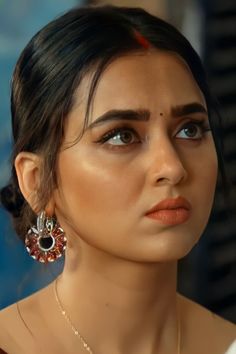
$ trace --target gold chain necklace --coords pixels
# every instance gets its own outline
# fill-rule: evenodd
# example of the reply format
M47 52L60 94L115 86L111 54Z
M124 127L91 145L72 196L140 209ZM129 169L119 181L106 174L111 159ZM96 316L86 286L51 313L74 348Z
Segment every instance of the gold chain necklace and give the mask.
M54 283L54 290L55 298L61 313L64 317L70 326L75 335L79 338L80 341L83 346L83 348L91 354L95 354L94 353L88 344L83 337L79 332L77 328L75 327L70 318L63 307L59 299L57 289L57 278ZM178 311L178 331L177 350L177 354L181 354L181 331L180 318L179 309Z

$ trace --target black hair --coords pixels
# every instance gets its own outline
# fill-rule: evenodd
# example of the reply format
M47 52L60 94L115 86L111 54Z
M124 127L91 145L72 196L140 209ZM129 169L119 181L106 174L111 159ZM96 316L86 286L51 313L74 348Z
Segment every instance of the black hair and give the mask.
M87 106L87 112L84 122L84 129L88 121L88 114L92 99L99 79L107 65L117 58L127 53L145 50L137 39L136 32L140 33L154 48L175 53L185 60L205 98L209 114L210 123L216 148L221 176L225 179L225 175L222 151L221 122L211 96L206 77L200 58L186 38L175 28L163 20L154 16L139 8L132 8L108 6L90 7L74 8L51 22L39 31L30 41L22 53L18 61L13 75L11 100L12 126L14 144L12 156L12 175L9 184L1 190L1 204L12 213L16 231L23 240L27 230L35 220L35 214L23 197L19 188L14 163L16 157L21 151L25 151L42 154L44 163L41 178L42 182L37 194L42 210L47 203L53 189L56 184L56 173L55 169L58 153L63 139L65 122L73 106L75 93L83 78L88 72L92 72L93 76Z

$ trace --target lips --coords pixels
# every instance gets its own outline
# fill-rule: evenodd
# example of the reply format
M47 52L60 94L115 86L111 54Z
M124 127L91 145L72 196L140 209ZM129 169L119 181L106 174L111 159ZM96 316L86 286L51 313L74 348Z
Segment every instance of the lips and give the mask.
M176 225L181 224L185 222L189 219L190 215L191 205L186 199L180 196L179 197L170 199L166 199L162 201L149 210L146 214L147 217L160 221L162 224L171 225Z

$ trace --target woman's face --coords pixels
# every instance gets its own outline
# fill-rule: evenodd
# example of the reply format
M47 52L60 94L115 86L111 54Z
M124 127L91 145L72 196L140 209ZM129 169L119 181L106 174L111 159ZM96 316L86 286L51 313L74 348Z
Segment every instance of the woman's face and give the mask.
M65 137L58 161L58 189L54 191L55 212L69 239L83 240L82 247L89 245L112 255L135 261L165 261L177 259L186 255L198 240L206 225L212 205L217 176L217 157L209 125L205 100L185 62L176 55L159 51L153 51L148 53L132 54L120 58L111 63L102 75L95 94L88 126L81 140L70 148L63 149L79 135L83 125L90 78L86 77L77 93L77 102L69 116L65 129ZM190 211L179 210L180 217L174 212L163 212L162 219L154 219L145 215L152 207L167 198L174 198L182 196L192 205Z

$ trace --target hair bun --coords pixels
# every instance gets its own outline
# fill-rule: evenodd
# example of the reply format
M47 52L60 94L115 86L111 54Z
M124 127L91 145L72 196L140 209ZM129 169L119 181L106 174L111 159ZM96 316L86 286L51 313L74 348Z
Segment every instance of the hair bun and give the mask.
M20 216L22 208L24 203L24 199L18 187L11 183L10 184L4 187L0 190L0 199L1 203L6 210L7 210L16 218Z

